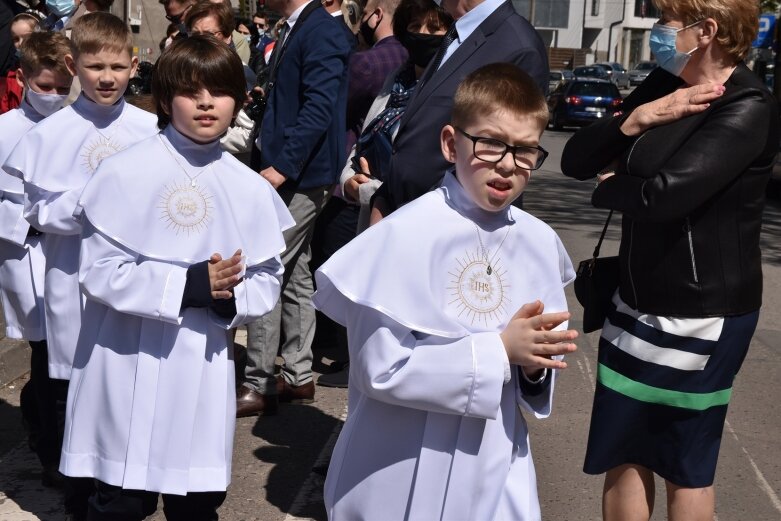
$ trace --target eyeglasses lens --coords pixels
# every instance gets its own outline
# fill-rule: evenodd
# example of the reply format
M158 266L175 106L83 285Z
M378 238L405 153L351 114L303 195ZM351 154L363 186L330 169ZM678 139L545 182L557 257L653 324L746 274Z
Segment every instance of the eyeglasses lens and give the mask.
M507 151L506 145L500 141L488 138L480 138L475 141L474 154L478 159L489 162L498 162L503 158ZM528 169L535 169L539 168L544 160L544 153L540 150L535 148L519 146L515 148L514 157L515 163L518 167Z

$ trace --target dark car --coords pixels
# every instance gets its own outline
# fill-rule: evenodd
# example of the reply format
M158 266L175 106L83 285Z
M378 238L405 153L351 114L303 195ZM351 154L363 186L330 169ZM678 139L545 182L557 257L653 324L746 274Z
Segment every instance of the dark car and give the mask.
M548 96L548 105L550 113L549 122L550 126L556 130L568 125L584 126L605 117L610 117L619 111L623 100L617 86L608 80L604 80L585 78L576 78L561 85Z
M611 79L605 67L600 66L596 65L590 65L586 66L577 67L573 70L573 74L578 78L592 78L606 80Z
M630 79L626 69L618 63L614 62L606 62L602 63L594 64L605 68L609 76L609 79L621 89L627 89L630 85Z
M634 86L638 85L643 82L652 71L658 66L656 62L652 61L642 61L637 64L633 69L629 71L629 76L630 84Z

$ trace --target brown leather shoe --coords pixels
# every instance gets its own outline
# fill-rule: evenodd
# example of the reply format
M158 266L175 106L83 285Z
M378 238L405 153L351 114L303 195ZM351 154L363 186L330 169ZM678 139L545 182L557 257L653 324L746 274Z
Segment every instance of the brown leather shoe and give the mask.
M314 401L315 387L314 380L300 386L293 386L287 383L280 374L277 378L277 389L280 403L299 403L304 404L313 403Z
M247 387L242 385L237 392L236 409L236 418L248 417L255 415L263 415L268 416L277 414L278 408L278 395L263 395Z

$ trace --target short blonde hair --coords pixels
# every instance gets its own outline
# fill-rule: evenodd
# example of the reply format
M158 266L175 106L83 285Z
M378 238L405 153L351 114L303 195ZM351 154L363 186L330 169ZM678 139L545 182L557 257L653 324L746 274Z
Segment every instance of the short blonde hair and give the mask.
M27 78L34 76L40 69L47 68L66 77L71 76L65 63L65 57L70 51L69 42L63 33L56 32L34 32L22 44L20 48L20 67Z
M464 126L475 121L479 117L489 117L496 112L508 112L514 115L533 117L543 129L548 122L549 112L543 92L530 76L515 65L508 63L494 63L482 67L466 76L457 89L455 94L451 121L454 126Z
M73 23L71 35L71 50L74 58L83 53L96 54L104 50L119 53L126 51L132 58L133 54L133 43L131 31L125 23L118 17L106 12L93 12L80 17Z
M752 0L653 0L656 7L664 13L680 19L685 26L710 17L715 20L718 26L716 40L723 50L737 62L744 59L751 48L753 42L757 36L760 10L758 1Z

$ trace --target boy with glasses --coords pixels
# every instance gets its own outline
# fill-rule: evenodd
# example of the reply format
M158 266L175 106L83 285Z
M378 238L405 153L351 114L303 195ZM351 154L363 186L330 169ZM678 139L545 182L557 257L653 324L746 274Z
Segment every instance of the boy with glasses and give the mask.
M347 328L350 353L349 415L335 448L325 486L325 503L330 519L541 519L526 424L520 409L540 418L550 415L555 370L567 367L559 355L574 351L576 332L565 328L569 317L563 288L575 277L570 260L555 232L544 223L511 205L547 156L538 143L549 116L543 94L528 75L512 64L491 64L467 76L456 92L451 122L441 130L441 152L456 168L446 174L441 187L410 203L365 232L335 254L317 271L316 307Z

